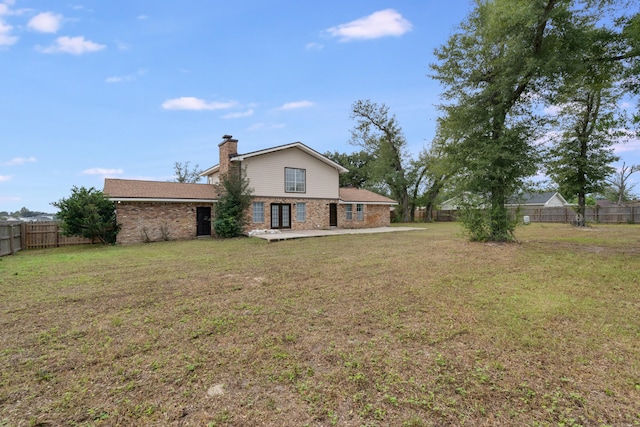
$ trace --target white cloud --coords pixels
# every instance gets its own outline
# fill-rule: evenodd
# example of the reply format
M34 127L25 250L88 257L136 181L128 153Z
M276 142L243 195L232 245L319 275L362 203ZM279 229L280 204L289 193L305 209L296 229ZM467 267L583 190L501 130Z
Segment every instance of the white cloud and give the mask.
M324 47L324 45L318 43L312 42L308 43L307 44L305 47L306 50L322 50Z
M83 176L84 175L93 175L108 176L121 175L125 172L121 169L117 169L97 168L92 168L82 171Z
M57 38L54 44L45 48L38 47L39 50L44 53L67 53L77 55L99 51L105 48L106 46L84 39L84 36L72 37L63 36Z
M7 24L0 18L0 47L5 46L10 46L16 43L19 37L10 34L13 28L11 25Z
M11 159L10 161L6 162L3 163L4 166L8 166L21 165L26 163L30 163L37 162L37 160L35 157L31 157L27 158L18 157L18 158Z
M148 19L148 16L146 15L140 15L136 18L139 20L144 20Z
M0 175L0 182L6 182L11 180L11 176L5 175Z
M112 76L105 79L106 84L107 83L119 83L133 81L137 79L137 78L146 74L146 70L139 69L137 72L122 76Z
M10 14L9 5L14 3L10 2L6 2L4 3L0 3L0 16Z
M55 14L51 12L43 12L31 18L28 23L27 27L32 30L45 33L56 33L61 26L63 17L61 15Z
M162 108L168 110L192 110L196 111L203 110L216 110L232 108L238 104L234 101L226 102L210 102L194 97L181 97L179 98L170 99L162 103Z
M299 101L286 103L277 109L282 111L295 109L304 108L310 107L314 105L314 103L310 101L302 100L304 101Z
M633 152L640 153L640 138L630 138L625 142L617 143L613 145L614 153L618 154L623 153L629 153Z
M248 131L269 130L281 129L285 127L285 124L278 124L256 123L248 128Z
M370 15L353 21L330 28L325 31L329 36L338 38L342 42L357 40L363 40L374 39L389 36L401 36L412 29L412 24L393 9L379 10Z
M248 111L240 112L235 112L227 114L222 116L222 118L227 119L232 119L243 118L253 116L255 110L251 109L246 110Z

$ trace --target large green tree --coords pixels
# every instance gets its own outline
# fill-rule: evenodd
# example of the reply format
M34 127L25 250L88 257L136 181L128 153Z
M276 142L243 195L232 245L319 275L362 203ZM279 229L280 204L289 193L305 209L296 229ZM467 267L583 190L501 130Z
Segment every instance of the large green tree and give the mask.
M551 94L551 100L555 105L557 112L555 121L558 131L552 134L553 143L547 168L549 175L558 185L562 194L569 199L577 198L576 226L585 226L586 195L602 192L608 176L615 172L611 164L619 158L613 152L613 145L623 141L628 134L628 124L626 112L621 106L621 101L628 92L623 83L628 74L628 69L638 52L628 44L629 40L614 28L597 28L592 24L583 29L581 38L575 42L575 51L581 54L566 57L563 70L558 79L562 83L557 91Z
M398 202L399 217L403 223L410 220L409 192L410 184L407 174L409 157L406 151L407 143L402 130L397 121L395 115L389 113L389 108L384 104L378 104L369 100L358 100L352 106L351 118L357 121L351 132L350 143L362 147L374 160L368 163L371 181L382 183L389 192L391 197Z
M340 187L345 187L350 186L360 188L375 189L376 185L372 180L370 169L374 159L373 155L366 151L362 150L351 154L336 152L326 152L324 156L346 168L348 172L339 174L339 183Z
M476 0L474 9L447 42L435 52L438 62L432 65L434 76L444 87L442 113L439 124L445 131L449 142L445 148L450 159L457 165L459 192L469 191L481 197L488 213L483 221L467 223L471 227L477 225L489 231L482 233L482 240L507 241L512 240L516 222L509 217L505 202L522 187L528 177L538 170L540 158L538 141L543 130L541 118L535 115L541 95L555 92L560 84L558 77L572 73L566 68L576 62L566 60L584 54L582 39L602 17L604 7L616 2L611 1L531 0Z
M68 236L80 236L94 240L98 240L104 244L115 244L119 227L116 221L116 212L114 203L106 198L103 192L92 188L79 187L74 186L71 191L71 195L51 204L58 208L57 218L62 221L61 226L63 233Z

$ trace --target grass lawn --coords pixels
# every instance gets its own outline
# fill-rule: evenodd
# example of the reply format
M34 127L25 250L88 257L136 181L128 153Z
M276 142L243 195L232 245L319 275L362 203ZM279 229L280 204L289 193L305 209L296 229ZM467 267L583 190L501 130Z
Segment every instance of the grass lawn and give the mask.
M533 224L517 229L518 244L484 244L467 242L456 223L423 224L424 230L381 234L335 236L268 243L254 238L151 243L132 246L86 246L26 251L0 259L0 426L305 426L640 426L640 225L596 225L584 231L562 224Z

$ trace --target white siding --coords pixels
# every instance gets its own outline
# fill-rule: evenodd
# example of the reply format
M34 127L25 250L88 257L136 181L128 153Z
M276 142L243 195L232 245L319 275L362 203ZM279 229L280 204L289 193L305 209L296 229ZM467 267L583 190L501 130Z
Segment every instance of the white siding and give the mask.
M254 196L263 197L316 198L339 199L339 174L338 170L321 161L299 149L292 148L245 159L241 164L246 173ZM285 167L305 169L306 173L306 193L285 193Z

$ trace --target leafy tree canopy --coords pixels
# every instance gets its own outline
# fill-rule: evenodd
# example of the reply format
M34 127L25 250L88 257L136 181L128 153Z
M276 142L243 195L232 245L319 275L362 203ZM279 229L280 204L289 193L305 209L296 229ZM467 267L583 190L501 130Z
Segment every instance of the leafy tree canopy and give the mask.
M116 213L114 203L108 200L102 191L92 188L79 187L74 186L71 191L72 195L51 204L59 209L57 216L62 222L61 226L64 234L68 236L80 236L94 240L98 240L104 244L115 244L119 227L116 222Z

